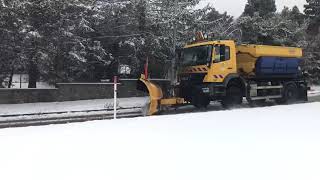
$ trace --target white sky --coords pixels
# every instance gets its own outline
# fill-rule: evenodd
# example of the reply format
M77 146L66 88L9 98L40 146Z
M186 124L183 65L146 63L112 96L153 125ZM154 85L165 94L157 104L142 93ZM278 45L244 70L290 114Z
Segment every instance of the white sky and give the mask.
M227 11L229 15L230 14L236 17L240 16L242 13L247 2L247 0L202 0L200 4L200 7L204 7L205 6L209 3L213 5L219 12L223 12ZM277 7L278 11L281 11L282 10L284 6L292 7L295 5L297 5L299 7L300 11L303 11L303 5L306 4L306 0L276 0Z

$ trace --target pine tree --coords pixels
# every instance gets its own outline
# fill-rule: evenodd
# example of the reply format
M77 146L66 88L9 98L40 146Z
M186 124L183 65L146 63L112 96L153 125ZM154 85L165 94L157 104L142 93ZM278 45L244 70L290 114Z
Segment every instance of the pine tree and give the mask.
M320 0L307 0L307 4L305 5L305 9L304 11L306 15L311 21L310 26L309 24L308 32L312 34L310 35L314 35L313 36L318 34L319 33L320 21Z
M75 0L61 1L55 0L51 1L31 0L26 0L27 3L21 3L23 11L20 18L23 23L22 33L24 34L22 55L25 66L29 73L29 87L35 87L37 80L41 77L45 80L54 83L64 81L69 81L80 80L83 78L95 77L96 71L91 67L107 64L111 57L102 47L98 41L91 38L95 32L95 27L98 25L101 18L97 9L93 7L93 1L82 2Z
M320 70L319 65L320 67L320 40L320 0L307 0L307 4L305 5L305 9L304 11L310 22L310 23L307 30L306 30L308 37L308 46L306 46L305 56L306 58L305 66L307 73L309 76L311 82L317 84L319 84L320 76Z
M305 15L304 14L300 12L299 8L296 6L294 6L291 11L290 16L291 16L291 20L296 21L299 25L303 24L305 19Z
M247 5L246 3L245 9L243 15L248 16L249 16L253 17L255 13L257 13L262 17L264 18L270 16L274 13L275 13L277 9L276 8L275 0L248 0Z
M309 18L319 20L320 16L319 18L320 10L320 0L307 0L307 4L303 7L305 7L304 13L305 11L305 13Z
M297 46L301 47L305 46L306 42L305 35L305 31L307 27L307 23L304 19L302 14L297 14L295 9L284 8L284 10L280 13L276 13L272 16L266 19L263 18L256 14L253 17L247 16L240 17L237 21L239 26L241 27L243 33L242 40L244 43L261 44L276 45Z
M21 32L22 30L22 23L19 16L21 12L18 7L21 2L14 0L10 1L6 1L2 0L0 3L0 61L0 86L2 86L4 79L9 78L9 82L5 82L5 87L11 87L11 82L13 74L16 70L20 70L21 63L20 62L20 54L23 47L21 43L23 36Z

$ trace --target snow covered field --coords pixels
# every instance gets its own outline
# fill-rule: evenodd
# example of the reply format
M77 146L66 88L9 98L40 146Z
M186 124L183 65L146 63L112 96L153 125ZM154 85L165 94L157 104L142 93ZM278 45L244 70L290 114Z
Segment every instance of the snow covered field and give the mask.
M114 121L102 121L62 125L58 125L0 130L0 179L7 180L122 180L186 180L190 179L199 180L207 179L232 180L320 180L320 110L320 103L310 103L297 105L233 110L213 112L150 117L118 120Z

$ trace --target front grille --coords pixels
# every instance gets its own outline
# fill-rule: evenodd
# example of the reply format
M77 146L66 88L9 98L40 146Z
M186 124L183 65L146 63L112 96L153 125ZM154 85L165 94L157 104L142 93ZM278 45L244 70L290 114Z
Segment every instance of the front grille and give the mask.
M206 75L205 73L199 73L197 74L183 74L179 76L180 80L181 83L184 84L196 84L203 83L204 79Z

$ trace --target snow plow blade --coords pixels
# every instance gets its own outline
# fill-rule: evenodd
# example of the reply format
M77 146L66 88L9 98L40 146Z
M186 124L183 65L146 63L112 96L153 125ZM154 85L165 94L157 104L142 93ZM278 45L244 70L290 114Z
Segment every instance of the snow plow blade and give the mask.
M176 97L168 98L164 99L163 92L161 88L157 84L153 83L149 80L142 74L140 79L138 80L137 85L137 90L145 92L149 94L149 100L142 109L142 111L143 115L148 116L154 115L157 114L166 107L182 105L189 104L182 98Z
M157 85L151 82L147 79L146 79L144 75L141 75L141 78L138 80L137 85L137 90L139 90L145 92L149 94L149 101L145 106L143 109L143 114L146 116L150 116L156 114L160 111L160 101L163 97L163 93L161 88Z

